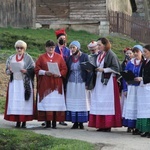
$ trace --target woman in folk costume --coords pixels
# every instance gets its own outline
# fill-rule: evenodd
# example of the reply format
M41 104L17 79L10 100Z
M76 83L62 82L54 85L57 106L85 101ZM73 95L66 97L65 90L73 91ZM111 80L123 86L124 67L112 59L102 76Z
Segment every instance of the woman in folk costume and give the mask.
M133 51L132 53L132 48L126 47L128 48L126 48L123 50L124 54L124 59L121 65L122 72L123 71L124 71L127 64L134 56ZM127 86L126 88L127 85L124 79L122 77L121 80L121 85L120 89L121 95L121 109L123 113L123 106L126 101L125 98L126 100L126 92ZM131 128L127 128L127 132L132 132L132 129ZM122 112L122 117L124 117L124 115Z
M126 99L123 108L123 125L126 127L131 128L133 129L132 134L135 135L139 134L139 132L136 128L137 112L137 89L139 85L139 82L135 83L128 84L128 85L123 87L124 94L126 97ZM139 77L140 73L141 66L143 61L142 52L143 54L143 47L140 45L135 45L133 48L134 58L131 59L127 64L125 70L130 71L132 71L134 73L135 77Z
M24 128L26 127L26 121L30 121L34 119L33 112L34 112L33 108L34 108L33 88L34 70L35 63L34 62L31 56L27 53L26 52L27 45L24 41L20 40L18 40L15 44L16 54L11 55L7 60L6 65L6 74L9 75L10 75L10 80L8 86L7 94L6 99L6 105L5 110L4 119L9 121L13 121L17 122L15 126L19 128L20 126ZM22 121L22 125L21 123Z
M94 127L99 129L97 131L111 132L111 127L120 127L122 126L121 119L121 111L120 104L119 91L116 74L120 73L120 65L117 57L111 49L111 45L108 39L104 38L99 38L98 41L101 53L97 56L97 60L96 61L97 67L96 72L97 70L97 75L96 84L94 88L91 92L91 106L90 108L89 127Z
M135 78L135 80L140 82L140 84L137 90L137 117L136 128L141 132L141 137L145 137L150 138L150 45L145 45L144 47L143 54L146 59L143 63L141 69L140 73L140 77Z
M40 121L46 121L46 128L50 128L51 126L51 120L52 122L52 128L56 128L56 121L64 121L65 119L65 115L64 111L66 111L65 101L63 85L63 77L64 79L67 73L67 68L66 64L64 60L59 54L55 53L55 44L53 41L49 40L48 40L45 45L46 53L42 54L38 59L36 62L35 71L37 78L37 120ZM48 69L48 64L54 64L55 62L58 66L58 70L60 71L60 75L52 72L51 68Z
M72 129L76 129L81 128L79 129L84 129L83 123L88 121L88 114L90 106L88 97L87 96L86 85L88 74L89 73L85 70L82 70L79 63L88 61L88 55L80 51L80 43L77 41L72 41L69 46L72 53L67 62L68 70L67 82L66 99L67 112L66 113L66 120L74 123L72 127Z

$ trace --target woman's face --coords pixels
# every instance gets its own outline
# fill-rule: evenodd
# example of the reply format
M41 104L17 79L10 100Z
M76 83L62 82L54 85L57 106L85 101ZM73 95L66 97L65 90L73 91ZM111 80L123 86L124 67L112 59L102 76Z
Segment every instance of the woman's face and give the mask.
M70 48L72 55L75 54L78 49L75 45L72 45L68 48Z
M128 51L124 54L130 57L130 59L134 57L134 55L132 51L130 50L126 50Z
M52 54L53 54L55 50L55 46L48 46L50 47L46 47L46 52L51 55Z
M24 47L20 45L17 45L16 47L16 51L18 55L23 55L25 51Z
M97 42L99 52L100 51L104 51L105 47L105 44L104 46L100 40L98 41Z
M137 50L132 53L134 53L134 57L137 59L141 59L142 57L142 52L139 50Z
M144 48L143 53L143 54L146 59L150 59L150 51Z

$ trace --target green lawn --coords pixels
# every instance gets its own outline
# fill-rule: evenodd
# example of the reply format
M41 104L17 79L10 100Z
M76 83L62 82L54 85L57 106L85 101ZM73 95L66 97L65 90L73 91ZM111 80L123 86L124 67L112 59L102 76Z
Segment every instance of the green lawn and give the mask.
M34 133L34 132L22 130L12 129L1 129L0 127L0 150L96 150L96 145L81 141L77 140L73 140L65 139L55 138L51 136L43 135Z

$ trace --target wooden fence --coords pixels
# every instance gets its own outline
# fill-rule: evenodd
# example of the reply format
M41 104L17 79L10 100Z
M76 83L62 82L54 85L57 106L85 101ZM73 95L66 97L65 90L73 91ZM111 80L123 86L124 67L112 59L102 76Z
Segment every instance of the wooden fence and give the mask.
M35 26L36 14L36 0L0 0L0 27L33 27Z
M110 23L110 32L115 32L124 34L128 36L129 36L135 40L145 43L149 44L150 42L150 21L146 20L136 17L130 16L126 14L123 13L110 11L108 14L108 19Z

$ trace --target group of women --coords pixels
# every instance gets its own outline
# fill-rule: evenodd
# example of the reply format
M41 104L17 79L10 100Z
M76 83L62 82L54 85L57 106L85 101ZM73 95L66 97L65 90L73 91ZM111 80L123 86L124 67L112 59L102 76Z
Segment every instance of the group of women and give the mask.
M150 131L150 110L149 96L148 92L150 89L150 73L149 69L150 65L149 58L150 60L150 45L146 45L144 48L139 45L135 45L132 50L134 54L133 58L127 62L124 62L124 70L131 70L135 75L135 80L137 83L129 85L124 79L123 82L122 98L124 98L121 110L119 86L117 80L119 75L120 77L121 66L116 55L111 49L111 45L108 39L104 38L100 38L96 41L93 41L87 46L93 55L91 63L95 65L96 70L90 71L82 68L80 63L90 61L89 56L81 51L81 44L77 41L72 41L69 46L70 51L65 57L63 54L63 48L58 54L55 48L59 49L59 46L55 44L52 40L48 40L45 44L45 53L39 56L35 63L30 55L26 53L27 44L23 41L19 40L15 44L16 53L8 58L6 64L6 74L10 76L6 100L4 119L16 122L16 127L26 127L26 121L30 121L36 119L39 121L45 121L45 128L56 128L56 122L69 121L73 123L72 129L84 129L83 123L88 122L88 126L91 127L97 128L97 131L110 132L112 127L122 127L122 113L123 115L123 125L136 132L137 129L142 132L142 135L148 136ZM95 74L96 79L94 87L89 90L88 88L92 74ZM37 91L34 90L34 74L36 75L37 83ZM65 35L61 34L58 38L60 43L64 41L60 37ZM50 68L53 64L55 64L56 68ZM34 95L36 95L36 104L34 101Z
M131 71L134 73L135 79L134 77L134 82L125 82L125 80L123 80L122 102L122 106L123 126L129 127L128 128L127 132L132 132L133 135L141 135L141 137L146 137L150 138L150 94L149 96L150 87L150 45L146 45L143 47L140 45L136 45L131 49L129 48L125 50L125 53L128 59L125 60L122 65L124 71Z

